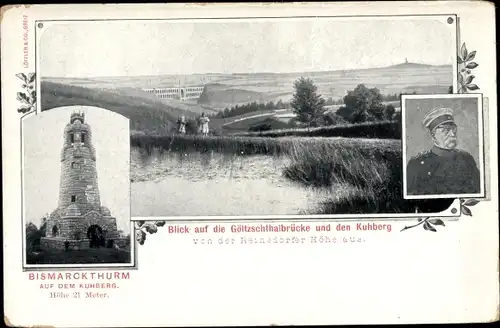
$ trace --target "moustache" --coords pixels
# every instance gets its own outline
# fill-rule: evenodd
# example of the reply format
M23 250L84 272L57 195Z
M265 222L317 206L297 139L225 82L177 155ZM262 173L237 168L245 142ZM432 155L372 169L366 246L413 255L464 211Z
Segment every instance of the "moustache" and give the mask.
M453 145L457 144L457 138L455 137L450 137L446 139L445 142L446 145L450 145L453 144Z

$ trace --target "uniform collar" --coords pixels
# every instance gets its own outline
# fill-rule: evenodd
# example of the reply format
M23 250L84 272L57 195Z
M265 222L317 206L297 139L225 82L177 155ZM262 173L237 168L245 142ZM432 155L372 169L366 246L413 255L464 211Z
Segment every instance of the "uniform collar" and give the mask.
M448 157L454 156L456 154L456 150L454 149L447 149L441 148L435 145L434 145L431 151L435 154L439 156Z

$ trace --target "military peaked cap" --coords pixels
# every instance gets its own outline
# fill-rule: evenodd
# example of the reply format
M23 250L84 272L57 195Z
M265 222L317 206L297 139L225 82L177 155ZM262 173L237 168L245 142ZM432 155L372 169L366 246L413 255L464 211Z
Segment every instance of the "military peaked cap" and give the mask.
M454 123L453 110L449 108L438 107L433 109L426 114L422 122L423 126L427 128L432 131L438 126L442 124L451 122Z

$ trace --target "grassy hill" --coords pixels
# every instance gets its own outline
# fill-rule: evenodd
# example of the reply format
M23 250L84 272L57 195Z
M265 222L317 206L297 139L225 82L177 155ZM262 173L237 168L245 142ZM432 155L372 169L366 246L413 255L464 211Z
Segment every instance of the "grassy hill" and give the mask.
M407 93L446 93L453 80L453 67L449 65L437 66L414 63L403 63L403 64L386 67L333 71L296 73L280 73L272 74L260 73L234 74L218 81L206 84L207 88L205 94L200 98L200 102L219 108L223 108L244 102L261 101L276 101L280 99L285 102L290 101L293 93L293 84L296 79L302 76L311 78L318 87L318 91L325 99L331 97L335 99L341 98L349 91L354 89L357 85L362 83L370 87L377 87L382 94Z
M180 86L206 85L205 91L200 98L198 103L194 102L155 99L166 106L193 112L200 114L203 110L209 114L215 110L219 110L236 105L255 101L259 102L278 101L290 101L293 93L293 82L301 76L310 77L318 87L318 92L325 98L340 99L349 91L354 89L357 85L362 83L370 87L377 87L382 94L407 93L446 93L453 80L453 65L443 65L437 66L414 63L404 63L387 67L315 72L266 73L210 74L171 75L99 77L74 78L68 77L42 77L42 81L57 83L79 87L85 87L106 90L117 89L136 94L143 99L152 95L144 95L141 89Z
M135 97L140 98L148 99L153 102L158 103L162 103L168 108L182 111L186 112L186 116L193 116L200 115L204 112L207 114L214 114L218 112L214 110L207 106L199 105L194 102L183 101L172 99L161 99L156 96L141 89L137 88L133 88L123 87L124 88L109 89L105 87L105 90L121 95L127 94L126 95Z
M240 121L228 124L223 126L223 131L230 132L235 132L248 131L259 126L268 126L267 130L282 129L290 127L288 124L281 121L271 116L261 116L259 117L255 117Z
M294 112L290 109L283 109L281 110L259 110L235 116L224 118L211 118L210 127L213 130L221 132L222 134L240 132L249 132L253 126L254 127L261 125L270 125L270 129L285 129L290 128L289 122L290 116ZM398 113L400 110L400 101L387 101L383 104L387 105L392 104ZM332 105L330 106L325 106L326 111L336 112L342 105Z
M283 128L283 124L278 120L274 119L274 115L276 115L276 110L259 110L235 116L224 118L219 118L215 117L211 118L210 125L210 130L217 131L223 134L237 132L244 132L248 131L250 127L257 125L262 124L272 123L272 128Z
M175 123L178 117L182 115L190 117L194 117L198 115L197 113L182 109L180 109L173 105L168 105L153 96L146 93L138 91L132 92L128 89L112 89L90 88L42 81L41 86L41 107L42 111L57 107L77 105L101 107L115 112L121 114L130 119L131 123L131 130L158 133L164 133L169 131L175 127Z
M405 62L407 63L403 63L392 65L384 68L392 69L411 68L417 68L415 69L422 68L431 68L433 65L419 63Z
M212 84L207 84L204 89L198 100L198 104L216 104L221 107L225 105L240 103L249 103L255 101L264 101L265 99L261 93L253 91L235 88L230 86L217 83Z

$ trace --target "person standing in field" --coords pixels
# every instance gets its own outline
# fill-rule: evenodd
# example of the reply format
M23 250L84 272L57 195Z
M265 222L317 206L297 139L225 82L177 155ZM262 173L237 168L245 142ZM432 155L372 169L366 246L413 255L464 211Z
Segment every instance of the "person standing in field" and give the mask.
M206 116L204 112L203 111L201 118L200 117L200 122L201 132L203 136L207 136L209 132L209 127L208 123L210 122L210 119Z
M186 121L185 116L181 116L178 120L177 122L178 126L178 133L181 134L185 134L186 132Z

